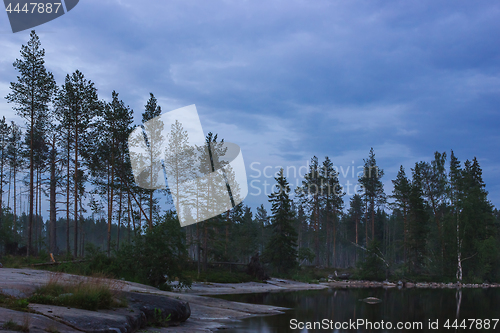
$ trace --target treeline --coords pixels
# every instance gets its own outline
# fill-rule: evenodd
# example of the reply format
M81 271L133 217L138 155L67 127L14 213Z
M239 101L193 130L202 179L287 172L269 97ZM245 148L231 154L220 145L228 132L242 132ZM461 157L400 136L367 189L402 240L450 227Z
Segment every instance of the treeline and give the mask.
M301 265L343 268L357 266L359 277L381 279L388 277L426 277L437 280L500 280L500 214L488 200L480 166L476 158L460 163L451 150L450 155L436 152L433 160L417 162L408 173L402 166L394 182L394 191L386 194L382 181L385 172L378 167L373 149L369 153L359 180L362 189L347 202L334 165L327 156L322 163L314 156L300 187L291 189L283 173L276 176L278 190L269 197L272 207L269 214L262 204L255 212L243 204L211 219L177 230L170 222L177 217L160 212L159 198L169 194L166 190L146 190L137 186L132 173L127 140L133 128L133 112L113 90L110 102L99 99L94 83L77 70L66 76L63 84L59 87L44 64L45 53L34 30L27 44L21 47L21 57L13 63L19 74L6 98L18 115L25 120L24 124L7 123L5 118L0 119L0 244L3 251L25 246L22 252L29 255L44 251L56 254L70 254L75 257L84 256L86 245L91 244L104 250L108 257L125 244L139 244L152 234L162 220L169 221L169 229L182 236L182 244L178 242L170 249L168 233L156 232L164 236L165 253L185 253L202 270L207 270L210 262L235 262L246 263L258 252L262 254L262 260L278 273L291 272ZM161 108L151 93L142 113L142 125L161 114ZM184 144L188 139L181 125L176 123L171 132ZM42 221L42 203L46 199L49 203L49 220ZM209 133L206 143L218 148L217 135Z
M452 150L447 168L447 154L436 152L433 160L417 162L408 177L402 165L394 182L393 193L385 193L381 179L385 173L377 165L373 149L371 149L359 179L361 190L350 199L347 209L343 209L343 192L338 180L338 175L327 156L321 166L316 157L312 158L309 169L301 186L296 189L294 199L287 198L281 206L293 206L287 223L294 226L294 232L289 232L290 256L327 267L357 267L356 277L381 280L390 277L453 281L500 281L500 212L488 201L481 168L476 158L460 163ZM276 179L279 188L288 187L282 171ZM280 250L279 246L269 243L270 253ZM280 265L282 258L274 260L275 265ZM271 221L278 219L274 211Z

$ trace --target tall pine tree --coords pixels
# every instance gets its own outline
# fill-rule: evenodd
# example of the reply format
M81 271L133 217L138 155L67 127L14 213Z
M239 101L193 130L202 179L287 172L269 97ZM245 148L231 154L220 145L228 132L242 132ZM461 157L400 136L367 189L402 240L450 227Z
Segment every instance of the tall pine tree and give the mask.
M27 127L30 134L29 141L29 208L28 227L27 250L27 256L31 255L32 247L32 229L34 218L35 162L34 164L35 146L35 127L36 121L44 116L48 111L48 106L52 99L56 88L56 84L52 74L46 70L44 57L46 52L41 46L39 38L33 29L30 35L30 39L26 45L22 45L21 50L21 59L16 59L13 65L20 74L17 78L17 82L11 82L11 93L6 97L9 102L17 104L14 108L21 117L26 120Z
M275 179L277 184L277 190L269 195L269 200L272 204L271 228L272 232L269 243L267 245L263 256L265 261L271 263L275 269L280 273L288 272L297 266L297 233L292 225L294 217L294 213L292 209L292 202L289 196L290 189L289 184L284 175L282 168Z

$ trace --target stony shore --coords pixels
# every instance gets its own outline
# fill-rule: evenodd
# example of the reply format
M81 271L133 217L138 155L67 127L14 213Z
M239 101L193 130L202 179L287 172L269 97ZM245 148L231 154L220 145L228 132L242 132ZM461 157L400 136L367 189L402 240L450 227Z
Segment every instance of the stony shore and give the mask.
M370 281L348 280L342 281L331 281L327 283L328 286L334 288L369 288L373 287L394 288L396 287L401 288L432 288L430 289L445 288L453 289L460 288L500 288L500 284L494 283L470 284L446 283L441 283L431 282L427 283L421 282L416 283L410 282L384 282Z
M129 307L125 309L92 311L47 305L30 304L31 313L15 311L0 307L0 331L6 321L12 320L19 325L28 325L30 332L97 332L101 333L114 332L130 333L137 331L172 332L212 332L220 328L231 326L239 320L250 316L278 314L284 312L285 308L273 306L240 303L202 296L203 295L272 292L300 290L323 289L329 286L325 284L310 284L276 279L272 279L266 283L219 284L215 283L194 283L191 290L182 292L165 292L150 286L124 281L110 280L110 286L120 290L126 295L129 301ZM35 291L36 287L44 284L55 277L60 281L76 281L92 279L68 274L56 274L41 270L0 268L0 293L20 298L28 297ZM143 328L146 320L145 314L149 308L150 312L160 305L174 309L180 308L181 317L188 311L188 320L179 320L176 326L161 328Z

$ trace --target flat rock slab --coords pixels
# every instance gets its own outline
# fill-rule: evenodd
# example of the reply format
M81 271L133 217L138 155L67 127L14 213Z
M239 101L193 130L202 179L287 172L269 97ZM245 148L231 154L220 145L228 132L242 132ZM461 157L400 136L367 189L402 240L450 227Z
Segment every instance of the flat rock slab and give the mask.
M12 321L21 326L29 326L29 333L47 333L49 330L54 332L57 331L61 333L81 333L81 331L46 317L42 315L38 314L23 312L16 311L0 307L0 327L1 332L5 333L10 331L1 330L1 328L7 321Z
M48 328L53 322L62 325L58 332L132 332L139 327L143 330L148 321L146 313L154 315L156 309L163 309L160 315L164 315L164 310L177 311L175 315L171 312L171 320L165 323L172 324L181 324L177 326L146 328L151 332L183 332L202 333L214 331L218 328L230 326L236 321L250 316L276 314L282 313L286 308L264 305L240 303L200 296L205 295L270 292L318 289L328 288L326 284L311 284L279 279L272 279L265 283L258 283L254 282L233 284L205 283L194 283L192 289L187 292L166 292L150 286L125 281L109 280L111 288L123 291L129 299L129 308L96 312L63 307L31 304L31 308L39 312L48 322L40 327ZM61 273L55 273L31 269L20 269L0 268L0 292L14 296L29 296L37 287L55 279L59 281L71 281L93 280L91 278ZM18 312L22 318L25 313ZM0 312L0 318L5 318ZM66 325L56 322L66 322ZM36 332L34 327L30 332ZM0 308L0 310L13 311Z
M119 309L115 311L92 311L58 306L35 304L30 304L29 307L33 310L51 319L63 322L77 330L92 333L103 333L132 332L140 328L145 325L145 319L139 311L132 312L127 309Z
M312 284L288 280L272 278L264 283L255 282L239 283L209 283L197 282L193 283L192 288L186 292L199 295L210 295L231 294L254 293L289 291L309 290L322 289L328 288L328 286L324 284Z

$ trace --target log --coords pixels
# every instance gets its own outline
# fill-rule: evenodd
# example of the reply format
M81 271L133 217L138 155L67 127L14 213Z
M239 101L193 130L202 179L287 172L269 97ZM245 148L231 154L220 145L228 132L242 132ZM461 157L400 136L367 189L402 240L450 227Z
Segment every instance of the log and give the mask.
M31 264L32 267L39 266L57 265L61 264L70 263L76 263L85 262L89 260L82 259L82 260L65 261L57 262L51 262L43 263Z

